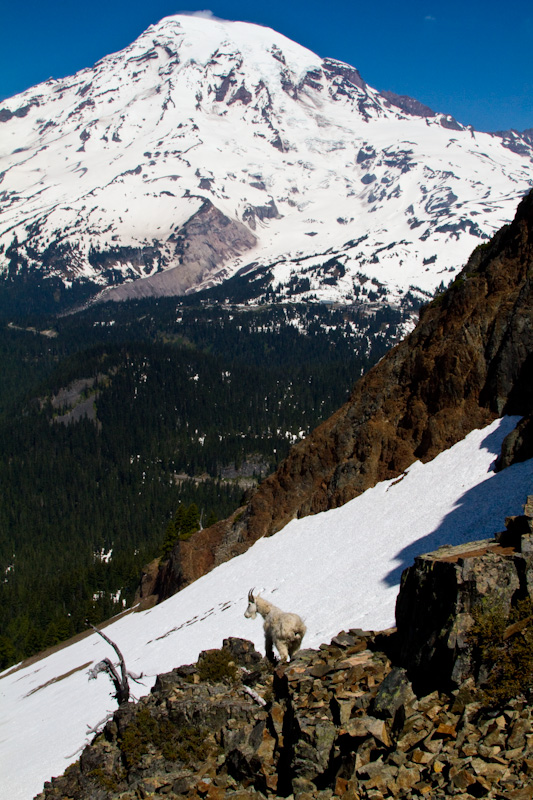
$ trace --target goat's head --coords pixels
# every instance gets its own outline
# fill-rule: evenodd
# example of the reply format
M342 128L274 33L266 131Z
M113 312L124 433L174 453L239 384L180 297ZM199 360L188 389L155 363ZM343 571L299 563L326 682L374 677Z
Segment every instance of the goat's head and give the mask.
M257 608L255 600L253 593L254 589L251 589L248 594L248 605L244 615L247 618L255 619L257 612Z

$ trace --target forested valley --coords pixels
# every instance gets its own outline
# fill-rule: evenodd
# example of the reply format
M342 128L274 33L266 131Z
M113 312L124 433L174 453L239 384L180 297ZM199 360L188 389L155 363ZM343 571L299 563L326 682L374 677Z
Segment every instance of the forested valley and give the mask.
M215 302L206 298L167 298L94 305L78 313L57 317L0 318L0 488L0 666L4 667L116 614L133 602L142 566L157 556L166 556L175 538L228 515L239 506L244 492L276 467L294 443L345 402L355 381L402 336L411 313L388 307L335 307L323 305L279 305L249 306Z

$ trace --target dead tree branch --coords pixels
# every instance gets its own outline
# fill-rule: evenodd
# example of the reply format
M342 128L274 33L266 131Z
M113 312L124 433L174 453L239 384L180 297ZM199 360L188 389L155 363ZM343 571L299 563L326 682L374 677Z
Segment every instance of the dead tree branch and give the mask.
M115 689L115 697L119 705L128 702L130 697L130 690L127 671L124 658L118 646L107 636L93 625L91 625L94 631L100 635L106 642L112 646L118 656L121 674L120 677L115 667L109 658L105 658L89 671L89 679L95 679L97 675L103 672L107 673L114 685Z

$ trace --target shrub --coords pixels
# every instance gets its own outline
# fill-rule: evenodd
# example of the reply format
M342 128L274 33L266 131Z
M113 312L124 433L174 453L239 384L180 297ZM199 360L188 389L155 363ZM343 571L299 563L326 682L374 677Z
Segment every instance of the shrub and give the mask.
M516 603L507 619L501 604L483 602L473 611L474 623L471 633L481 675L485 673L487 677L482 681L482 688L487 705L499 707L511 698L533 689L533 605L531 599L527 598Z
M121 738L120 746L125 764L129 768L138 764L142 757L152 749L159 751L165 759L172 761L179 760L186 764L193 761L204 760L208 753L207 736L209 731L200 727L174 725L167 717L153 716L147 707L142 707L138 712L135 717L126 727Z
M99 767L92 770L88 773L88 777L93 779L95 781L104 789L111 791L117 791L120 778L109 774L102 768Z
M200 680L213 683L226 682L231 682L235 680L237 676L237 671L235 663L231 654L228 650L223 648L218 650L209 650L201 653L197 664Z

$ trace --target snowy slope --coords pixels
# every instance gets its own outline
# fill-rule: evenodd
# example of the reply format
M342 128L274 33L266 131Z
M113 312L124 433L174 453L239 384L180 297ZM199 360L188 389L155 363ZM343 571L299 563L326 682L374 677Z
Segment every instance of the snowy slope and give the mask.
M323 59L272 30L250 24L174 15L151 27L129 47L68 78L48 81L6 101L0 111L0 270L21 271L26 265L60 277L67 285L85 278L101 287L143 277L135 293L180 293L223 280L248 266L273 265L273 284L282 296L348 301L378 291L382 299L397 300L414 285L429 293L464 263L471 250L512 218L518 200L533 183L532 145L514 132L503 136L479 133L413 102L396 105L366 84L355 68L332 59ZM214 236L206 200L219 214L220 231ZM128 295L123 288L110 295L116 299Z
M301 613L309 630L303 645L316 647L340 631L351 627L379 630L394 624L394 609L401 571L418 553L430 551L445 543L457 543L488 537L502 529L505 516L520 513L533 484L533 459L496 474L491 469L505 434L514 427L517 418L503 418L484 430L473 431L468 437L427 464L413 463L402 479L384 482L339 509L293 521L273 537L260 540L243 555L222 565L165 602L149 611L126 615L107 628L106 633L121 647L130 671L144 674L144 685L132 688L139 696L149 691L157 674L195 660L202 649L220 646L229 635L251 639L264 652L261 622L244 619L247 591L253 586L281 607ZM88 682L87 669L103 658L115 655L99 636L93 635L29 666L0 675L0 758L3 794L11 800L29 800L41 790L44 781L62 772L76 758L88 735L86 726L95 726L115 706L106 676Z

